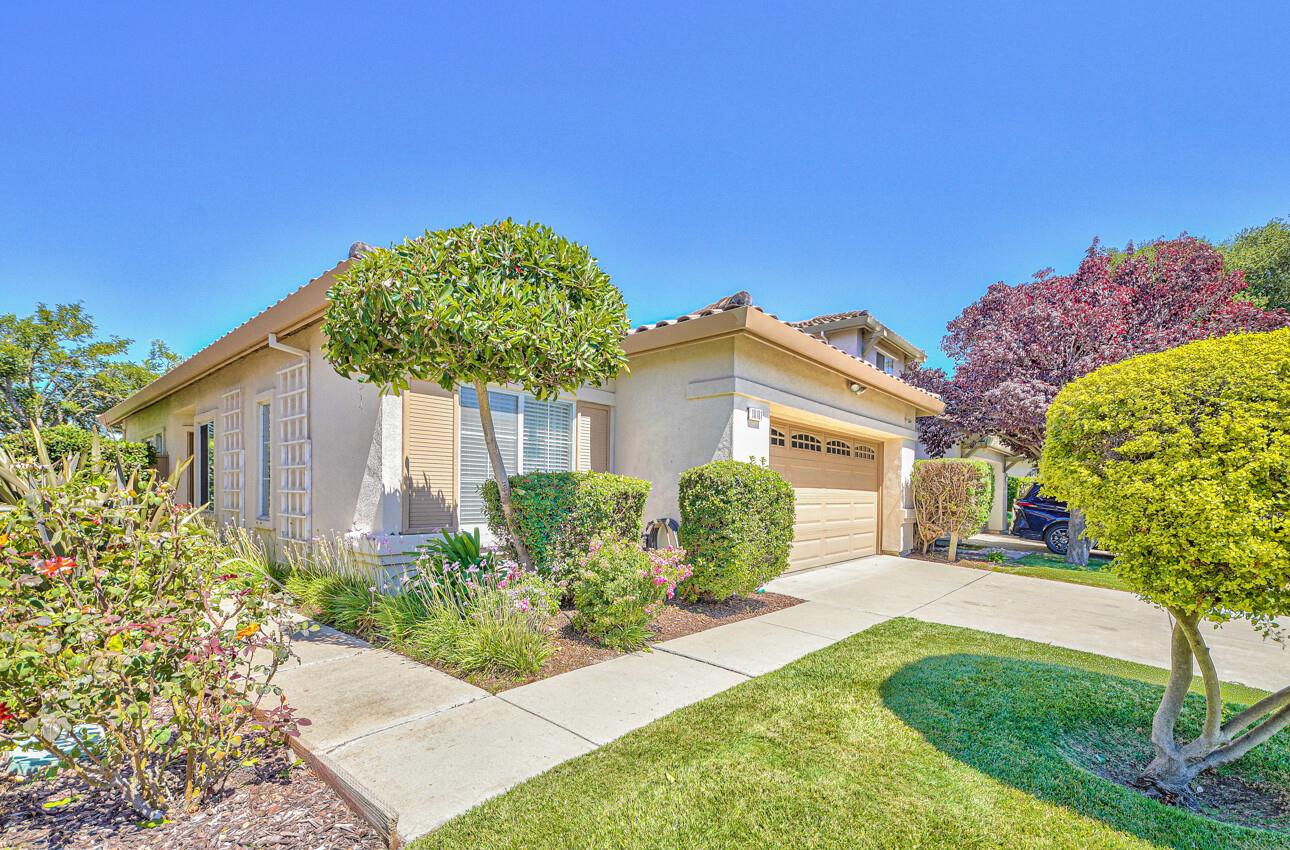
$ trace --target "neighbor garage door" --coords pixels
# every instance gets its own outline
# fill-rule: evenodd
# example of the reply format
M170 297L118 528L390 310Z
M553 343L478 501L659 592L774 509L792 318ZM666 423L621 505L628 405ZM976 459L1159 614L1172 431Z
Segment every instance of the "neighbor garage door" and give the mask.
M876 554L879 530L878 518L881 447L865 441L804 426L778 423L771 430L771 466L794 486L797 500L795 538L790 559L790 570L799 570Z

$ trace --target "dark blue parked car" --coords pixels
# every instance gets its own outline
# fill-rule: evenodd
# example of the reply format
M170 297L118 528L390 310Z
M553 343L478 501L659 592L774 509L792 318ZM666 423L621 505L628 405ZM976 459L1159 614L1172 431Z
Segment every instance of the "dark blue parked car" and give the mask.
M1015 536L1043 541L1051 552L1061 555L1067 554L1069 542L1069 512L1066 504L1043 495L1038 484L1034 484L1014 502L1014 518L1012 532Z

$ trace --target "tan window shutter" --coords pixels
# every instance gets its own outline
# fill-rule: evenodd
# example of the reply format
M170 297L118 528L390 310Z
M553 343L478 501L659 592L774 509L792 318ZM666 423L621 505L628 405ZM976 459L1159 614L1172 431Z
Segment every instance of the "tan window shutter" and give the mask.
M576 468L580 471L610 471L610 411L608 407L579 401L577 408L577 459Z
M424 533L456 526L456 405L454 396L440 390L431 392L408 391L404 396L404 477L405 531Z

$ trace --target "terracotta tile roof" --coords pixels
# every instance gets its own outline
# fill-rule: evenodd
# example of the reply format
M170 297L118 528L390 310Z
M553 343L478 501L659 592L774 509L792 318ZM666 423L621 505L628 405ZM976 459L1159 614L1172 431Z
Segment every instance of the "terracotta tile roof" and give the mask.
M857 318L868 315L868 311L859 310L820 316L798 322L782 322L813 340L843 354L877 373L900 382L934 399L940 400L940 396L897 376L891 375L880 369L873 363L856 356L828 342L823 335L809 332L807 328L846 318ZM629 336L745 307L763 313L773 319L779 318L752 302L750 294L746 291L739 291L691 313L649 324L641 325L629 331Z
M737 309L747 307L762 312L766 312L760 307L754 304L748 291L738 291L698 310L677 317L639 326L629 331L629 335L635 334Z
M868 310L853 310L837 313L820 315L804 320L787 323L793 326L802 329L831 323L842 320L863 318L869 315Z

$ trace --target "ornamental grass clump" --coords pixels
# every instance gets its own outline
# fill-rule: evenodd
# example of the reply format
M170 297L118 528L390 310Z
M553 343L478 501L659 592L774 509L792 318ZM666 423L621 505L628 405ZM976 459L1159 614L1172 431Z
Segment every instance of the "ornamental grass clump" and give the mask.
M455 673L512 676L535 676L554 650L550 621L558 612L561 588L552 581L506 560L498 563L494 569L463 575L454 563L442 572L424 572L409 580L399 598L403 601L386 603L384 616L395 634L390 637L397 647L413 656L447 667Z
M232 770L254 758L260 747L294 732L292 712L271 679L290 654L285 600L269 582L247 580L254 567L229 553L194 510L175 504L173 481L157 481L150 472L122 477L119 466L93 453L52 463L36 439L36 462L16 462L0 448L0 749L18 745L46 750L58 759L56 770L71 771L91 786L117 796L147 820L159 820L170 810L192 810L219 791ZM103 731L92 739L85 732L95 726Z
M1219 668L1204 635L1216 624L1239 618L1272 635L1290 612L1290 329L1197 342L1101 368L1063 388L1049 410L1041 473L1046 492L1085 512L1089 534L1118 555L1111 570L1135 591L1168 612L1173 622L1171 676L1150 728L1154 755L1138 782L1151 793L1169 801L1192 803L1191 782L1205 771L1231 763L1290 726L1290 685L1238 712L1224 711ZM1197 668L1203 680L1206 712L1199 736L1179 723Z
M663 603L674 596L678 586L692 575L693 569L685 562L686 552L681 549L643 550L637 544L614 540L607 543L594 541L572 570L570 585L575 608L574 627L606 646L626 650L642 648L651 636L649 625Z

